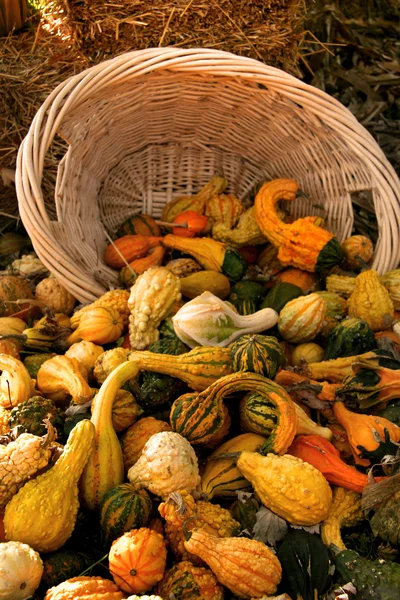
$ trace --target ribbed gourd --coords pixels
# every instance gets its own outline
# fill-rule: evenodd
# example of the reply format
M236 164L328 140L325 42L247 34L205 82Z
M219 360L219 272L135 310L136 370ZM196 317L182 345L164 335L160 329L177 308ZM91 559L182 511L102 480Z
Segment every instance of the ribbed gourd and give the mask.
M284 389L280 386L256 373L239 372L219 379L208 388L199 394L192 393L183 395L175 401L171 409L170 422L173 429L188 439L191 444L201 446L218 443L222 441L221 435L226 435L227 431L226 427L229 416L223 399L233 392L242 391L257 392L265 401L274 405L278 411L277 423L263 448L264 452L272 451L281 454L285 453L294 438L297 424L296 412L292 401Z
M242 474L236 466L236 460L233 458L225 457L218 458L218 455L226 455L233 453L244 451L255 452L267 442L267 438L258 434L250 433L245 433L234 437L221 444L210 456L201 474L200 491L205 494L209 500L215 497L230 497L235 498L238 491L244 491L249 492L252 488L250 483Z
M19 541L27 544L39 552L48 552L59 549L70 536L74 528L79 505L78 496L78 482L94 443L95 430L93 424L88 420L83 420L76 425L72 431L61 455L53 467L33 480L27 482L11 500L6 507L4 522L7 539Z
M152 509L152 502L148 493L143 489L138 489L130 483L125 483L108 490L104 495L100 504L100 525L106 542L110 543L131 529L135 529L146 526L150 518L150 514Z
M326 306L324 300L318 294L314 293L306 296L302 296L287 303L279 314L278 329L283 338L290 343L300 343L310 341L314 339L322 329L326 310Z
M275 337L256 334L245 334L238 338L228 346L232 355L232 366L234 372L243 371L258 373L273 380L278 370L278 369L285 366L286 362L286 357L278 341Z
M317 291L316 293L324 299L326 306L326 311L324 319L325 322L321 331L321 334L325 336L343 320L347 314L347 300L334 292L324 291Z
M252 452L242 452L238 458L237 465L239 469L252 484L255 491L264 505L291 524L306 526L314 525L324 520L328 516L332 498L331 489L325 477L315 468L299 459L289 455L279 456L270 453L265 456Z

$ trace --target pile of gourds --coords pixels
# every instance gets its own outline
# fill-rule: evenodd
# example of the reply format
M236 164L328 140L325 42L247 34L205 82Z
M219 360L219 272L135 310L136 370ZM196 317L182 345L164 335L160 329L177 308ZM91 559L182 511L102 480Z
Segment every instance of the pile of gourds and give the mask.
M284 178L264 183L248 206L225 192L227 180L215 176L196 196L178 198L165 205L160 222L143 213L127 219L105 252L105 264L119 270L121 288L107 292L92 304L75 308L75 298L31 258L42 275L36 287L19 262L0 281L0 600L23 600L29 597L48 600L190 599L219 600L225 598L315 600L319 598L399 599L400 488L397 471L400 436L400 372L399 351L400 269L380 276L368 266L374 249L370 239L356 234L340 244L317 216L294 220L277 206L280 200L295 201L299 192L297 182ZM377 549L369 557L341 531L356 526L369 531Z

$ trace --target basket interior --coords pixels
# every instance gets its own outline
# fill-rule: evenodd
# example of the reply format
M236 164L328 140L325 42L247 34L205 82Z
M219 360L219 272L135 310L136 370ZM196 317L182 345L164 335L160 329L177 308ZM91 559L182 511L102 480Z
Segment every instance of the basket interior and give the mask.
M342 240L351 234L353 220L351 193L371 188L370 174L348 145L345 136L339 136L314 112L276 91L251 81L238 78L162 70L104 87L69 112L58 131L69 143L69 150L60 164L56 193L57 223L53 222L54 234L61 244L66 243L75 262L92 278L106 288L116 284L116 273L105 266L102 259L107 242L104 229L112 235L125 218L140 210L158 217L165 203L179 195L196 193L214 174L224 175L230 183L229 191L246 201L256 186L271 178L282 177L296 179L309 198L299 199L288 207L292 215L321 214L321 206L327 216L327 227Z

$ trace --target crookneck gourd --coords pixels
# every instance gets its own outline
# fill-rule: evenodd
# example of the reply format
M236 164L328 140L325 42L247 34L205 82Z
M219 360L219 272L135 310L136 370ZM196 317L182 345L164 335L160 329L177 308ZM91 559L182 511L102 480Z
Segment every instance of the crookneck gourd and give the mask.
M124 479L124 467L121 447L116 433L112 424L112 408L117 393L124 383L138 374L139 370L135 362L127 361L116 368L110 374L102 385L97 396L94 410L91 419L95 429L95 437L94 446L89 456L80 481L80 490L85 504L91 510L97 509L106 491L122 483Z
M277 214L275 205L280 200L295 201L299 187L298 183L289 179L275 179L263 185L255 197L255 210L257 222L262 232L275 246L279 247L278 258L284 265L296 267L305 270L322 274L341 262L344 256L341 246L333 234L313 224L316 217L309 217L301 218L289 224L283 222Z
M227 348L211 347L204 346L195 348L189 352L183 354L177 355L157 353L149 351L135 352L130 354L129 360L134 361L142 371L150 371L169 375L180 379L189 385L192 389L200 391L205 389L214 382L225 375L232 373L232 359L230 350Z
M321 534L322 540L327 547L333 544L342 551L346 548L341 536L341 527L351 527L359 523L364 520L364 515L361 509L361 494L351 490L341 487L334 487L331 507L328 516L321 526Z
M72 430L62 453L53 467L33 480L27 482L11 500L7 505L4 518L4 523L7 539L26 543L38 552L48 552L59 549L69 538L74 528L79 506L78 495L78 482L94 444L95 428L89 420L82 420Z
M294 438L297 426L297 414L291 398L283 388L259 374L246 372L238 372L219 379L201 393L193 393L185 394L177 399L172 406L170 416L170 423L173 429L185 437L194 445L208 446L220 443L227 433L230 422L228 411L223 401L225 397L234 392L241 391L257 392L266 402L273 405L277 410L277 423L263 448L264 453L271 451L280 454L284 454Z

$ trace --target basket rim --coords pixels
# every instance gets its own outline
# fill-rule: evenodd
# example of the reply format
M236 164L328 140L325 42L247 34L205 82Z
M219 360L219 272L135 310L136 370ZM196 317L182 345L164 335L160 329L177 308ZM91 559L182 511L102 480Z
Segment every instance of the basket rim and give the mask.
M27 134L19 148L16 170L16 188L21 218L41 259L46 256L44 236L57 243L50 231L50 221L44 203L41 187L45 156L64 117L71 108L79 105L99 90L128 77L133 79L147 74L165 71L184 72L220 78L234 78L265 87L282 95L323 120L333 131L346 140L348 147L368 166L376 186L384 195L395 215L400 205L400 182L394 169L373 137L344 105L325 92L276 67L272 67L253 58L239 56L225 51L206 48L187 48L165 47L126 52L88 68L59 84L47 98L37 112ZM57 256L47 257L48 268L70 282L70 287L82 297L92 297L93 293L84 294L80 286L87 288L87 278L71 264L67 252L59 247ZM400 247L395 235L400 227L399 222L390 226L395 241L383 240L380 235L374 252L379 255L372 267L382 271L391 252L400 261ZM387 215L377 214L378 224ZM386 257L379 258L382 247ZM100 287L94 293L99 293Z

